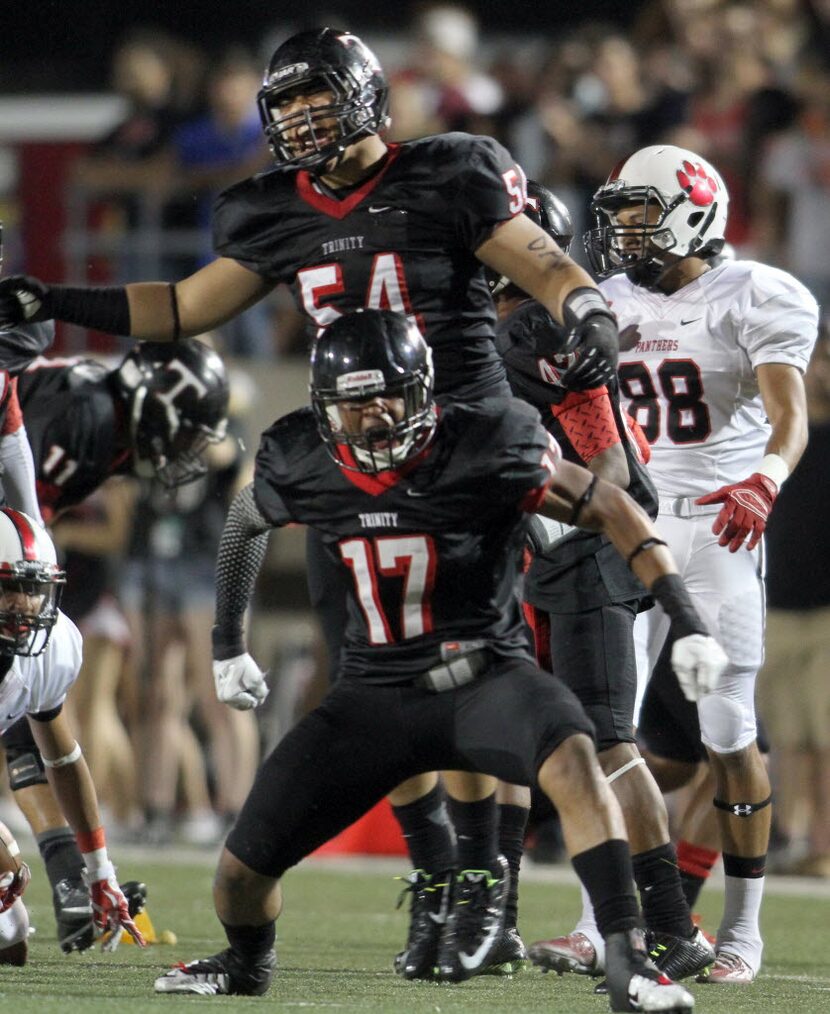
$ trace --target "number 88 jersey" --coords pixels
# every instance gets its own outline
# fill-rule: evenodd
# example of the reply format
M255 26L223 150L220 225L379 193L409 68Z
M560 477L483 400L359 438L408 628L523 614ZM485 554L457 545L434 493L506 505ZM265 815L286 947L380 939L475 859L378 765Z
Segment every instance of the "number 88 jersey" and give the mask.
M633 285L623 274L612 277L599 286L618 317L620 330L636 327L636 345L620 354L620 396L629 413L640 423L652 448L649 470L661 497L697 497L725 484L739 481L758 469L770 431L754 371L763 364L782 363L805 371L817 333L818 308L809 291L788 273L756 262L735 260L717 266L669 296Z

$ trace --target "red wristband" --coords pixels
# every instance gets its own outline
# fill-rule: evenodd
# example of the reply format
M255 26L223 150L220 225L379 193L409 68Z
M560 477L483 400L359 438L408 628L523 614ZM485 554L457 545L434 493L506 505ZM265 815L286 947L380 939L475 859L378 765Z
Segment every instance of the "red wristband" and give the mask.
M98 850L106 847L105 829L101 826L90 832L80 832L76 834L76 839L81 853L86 853Z

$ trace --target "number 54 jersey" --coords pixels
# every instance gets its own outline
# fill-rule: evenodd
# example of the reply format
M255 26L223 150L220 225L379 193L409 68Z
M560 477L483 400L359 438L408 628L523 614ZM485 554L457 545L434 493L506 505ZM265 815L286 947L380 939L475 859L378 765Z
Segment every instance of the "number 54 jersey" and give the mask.
M751 261L730 261L717 266L669 296L633 285L623 274L604 281L600 287L618 318L621 332L630 326L637 343L620 355L620 392L630 414L640 423L652 448L649 470L661 497L697 497L755 472L762 458L770 430L754 370L765 364L788 364L805 371L816 337L818 309L814 298L800 282L781 270Z

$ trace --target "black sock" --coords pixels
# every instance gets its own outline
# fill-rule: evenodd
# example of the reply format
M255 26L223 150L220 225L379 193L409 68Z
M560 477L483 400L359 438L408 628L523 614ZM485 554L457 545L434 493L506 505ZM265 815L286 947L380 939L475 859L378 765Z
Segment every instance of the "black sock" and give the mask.
M498 870L498 818L495 793L479 801L467 803L448 797L448 807L450 818L456 834L456 850L457 866L459 870L486 870L492 873Z
M399 823L408 848L413 867L429 873L446 871L454 867L455 857L450 824L444 799L443 788L439 783L430 792L409 804L393 807L393 813Z
M510 804L500 804L498 808L499 820L498 846L500 853L506 857L510 870L510 885L506 905L505 928L515 928L517 923L519 870L524 848L524 837L530 810L524 807Z
M597 926L603 938L607 939L609 934L632 929L640 925L640 915L634 888L632 865L627 841L612 839L578 854L572 858L573 867L588 892L594 909Z
M74 834L69 827L62 827L42 832L36 836L37 844L45 866L50 884L54 887L60 880L67 879L76 882L82 881L82 873L84 862Z
M631 857L635 881L640 893L644 921L647 928L658 933L667 933L689 939L695 931L690 915L688 904L682 888L675 850L670 842Z
M273 948L276 939L275 922L273 920L261 926L237 925L230 925L222 923L231 949L241 958L256 960L269 952Z

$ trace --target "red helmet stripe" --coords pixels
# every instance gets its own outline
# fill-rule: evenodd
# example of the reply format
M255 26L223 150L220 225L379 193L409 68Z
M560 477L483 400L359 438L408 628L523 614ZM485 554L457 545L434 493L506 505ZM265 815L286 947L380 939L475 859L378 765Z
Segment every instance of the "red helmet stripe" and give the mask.
M617 180L623 167L630 157L628 154L616 164L609 175L607 183L613 182Z
M36 545L35 534L29 521L23 514L9 507L4 507L2 510L14 525L20 539L23 559L33 561L37 560Z

